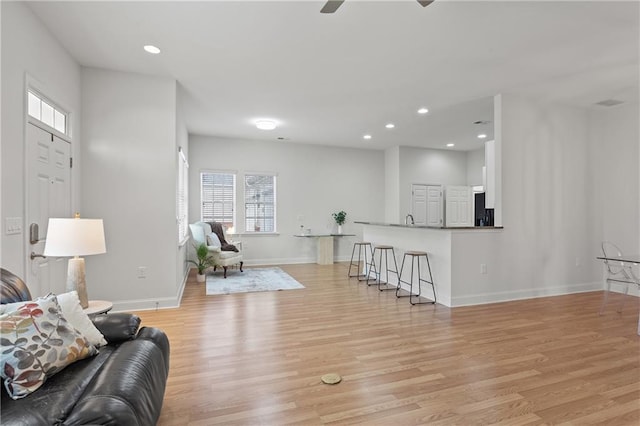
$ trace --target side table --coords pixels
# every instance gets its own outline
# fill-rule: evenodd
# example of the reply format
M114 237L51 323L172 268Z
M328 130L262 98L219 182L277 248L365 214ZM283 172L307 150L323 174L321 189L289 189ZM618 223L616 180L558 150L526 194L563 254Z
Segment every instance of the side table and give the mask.
M88 315L101 314L109 312L113 307L113 303L109 301L99 300L88 300L88 307L82 310Z

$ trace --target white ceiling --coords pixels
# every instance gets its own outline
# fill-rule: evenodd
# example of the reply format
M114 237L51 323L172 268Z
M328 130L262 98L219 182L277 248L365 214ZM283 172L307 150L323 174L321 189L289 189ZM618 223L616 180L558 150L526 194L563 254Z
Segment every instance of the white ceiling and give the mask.
M513 93L581 107L592 107L595 102L611 98L638 103L640 34L640 10L638 1L615 2L605 1L468 2L440 0L423 9L415 0L371 1L347 0L334 15L319 14L324 1L144 2L33 2L28 5L81 65L171 77L179 81L189 133L248 139L286 139L294 143L310 143L380 149L396 145L443 148L447 142L456 143L455 149L472 149L483 146L475 135L481 131L493 135L492 125L472 125L475 120L493 120L492 96L498 93ZM251 120L267 117L281 122L278 129L267 132L255 129ZM143 44L153 44L163 49L161 54L153 57L142 50ZM425 117L415 113L423 105L431 110ZM393 131L383 128L388 121L397 124ZM374 136L371 140L362 140L366 132Z

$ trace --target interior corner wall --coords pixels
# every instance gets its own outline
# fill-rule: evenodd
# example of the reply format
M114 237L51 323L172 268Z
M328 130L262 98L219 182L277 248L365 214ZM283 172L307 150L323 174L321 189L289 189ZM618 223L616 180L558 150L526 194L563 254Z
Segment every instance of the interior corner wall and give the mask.
M25 93L27 75L43 94L71 113L70 120L72 140L72 154L75 159L79 158L81 140L80 135L80 113L81 107L80 66L55 39L23 2L4 2L0 3L1 15L1 74L1 204L1 224L9 217L22 218L22 233L6 235L2 227L0 265L22 277L26 277L30 263L27 259L28 248L25 206L25 116L26 112ZM79 200L79 167L73 167L72 172L72 209L77 209Z
M176 202L177 171L176 124L176 81L171 79L92 68L82 68L83 129L82 134L82 210L86 217L104 218L107 254L86 257L88 281L91 298L113 300L115 310L124 310L174 306L178 305L176 259L177 245ZM139 277L139 267L145 268L145 278Z
M244 175L252 172L277 173L276 189L277 199L277 235L261 234L247 234L233 237L242 241L244 261L248 264L314 263L316 259L316 243L314 239L294 237L300 232L300 225L316 234L336 233L336 226L331 214L343 210L347 213L347 220L343 228L344 233L357 235L353 237L336 238L334 254L337 261L349 260L354 242L362 238L362 226L352 222L357 221L382 221L384 213L384 157L382 151L343 148L270 141L253 141L206 136L190 135L189 144L189 209L190 223L200 220L200 174L203 170L236 172L237 178L236 210L237 230L244 233L244 212L242 203Z

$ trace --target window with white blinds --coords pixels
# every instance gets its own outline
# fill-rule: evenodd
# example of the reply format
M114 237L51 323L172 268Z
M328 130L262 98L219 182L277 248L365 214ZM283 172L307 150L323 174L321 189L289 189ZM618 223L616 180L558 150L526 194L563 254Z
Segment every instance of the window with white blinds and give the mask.
M245 230L248 232L260 232L269 233L276 232L276 179L275 175L248 174L245 177Z
M188 163L183 151L179 147L178 156L178 180L176 201L177 205L176 206L178 230L178 240L180 245L184 244L188 237L187 227L188 217Z
M201 172L201 220L205 222L214 221L221 223L227 228L231 227L235 227L235 188L236 178L235 174L219 172Z

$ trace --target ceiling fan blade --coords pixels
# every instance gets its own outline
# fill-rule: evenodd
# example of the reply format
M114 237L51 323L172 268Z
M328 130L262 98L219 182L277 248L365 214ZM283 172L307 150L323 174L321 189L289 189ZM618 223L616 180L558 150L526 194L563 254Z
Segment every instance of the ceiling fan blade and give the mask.
M345 0L330 0L326 2L326 3L323 7L320 12L323 13L334 13L341 5L344 1Z
M421 6L425 7L429 5L435 1L436 0L417 0L417 1Z

